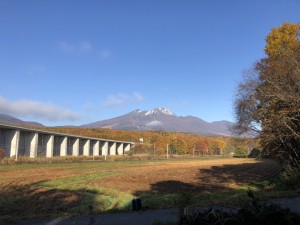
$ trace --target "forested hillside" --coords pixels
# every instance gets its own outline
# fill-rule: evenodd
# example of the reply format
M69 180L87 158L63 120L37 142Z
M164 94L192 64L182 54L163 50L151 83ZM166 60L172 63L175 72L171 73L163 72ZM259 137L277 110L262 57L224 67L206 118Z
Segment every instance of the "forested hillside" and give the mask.
M59 128L47 127L42 127L39 129L56 132L85 136L126 141L130 141L135 143L133 150L136 153L165 154L167 146L171 154L184 154L207 155L217 154L220 155L229 155L236 151L236 154L241 154L240 152L247 154L250 150L256 147L256 140L248 138L224 137L220 136L216 137L210 136L205 136L194 134L162 131L136 131L118 130L95 128L69 128L63 127Z

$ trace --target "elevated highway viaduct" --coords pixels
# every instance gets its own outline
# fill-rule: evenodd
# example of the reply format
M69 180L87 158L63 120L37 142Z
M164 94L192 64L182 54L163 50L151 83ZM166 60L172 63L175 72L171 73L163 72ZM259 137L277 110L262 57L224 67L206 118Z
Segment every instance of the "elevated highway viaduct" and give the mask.
M133 144L132 142L121 141L74 135L52 132L44 131L36 129L31 129L22 127L0 124L0 148L5 150L5 157L16 157L25 156L33 158L40 157L69 156L98 156L105 155L122 155L130 150Z

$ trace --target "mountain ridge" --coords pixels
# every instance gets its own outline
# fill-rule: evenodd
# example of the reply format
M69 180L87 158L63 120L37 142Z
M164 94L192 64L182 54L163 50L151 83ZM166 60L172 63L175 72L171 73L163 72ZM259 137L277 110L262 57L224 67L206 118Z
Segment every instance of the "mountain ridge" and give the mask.
M166 108L159 108L161 107L143 111L139 109L135 110L123 115L109 119L98 121L92 123L86 124L81 125L80 127L89 128L107 128L111 129L132 130L144 131L145 130L165 130L178 132L197 133L199 134L232 136L230 128L234 123L224 120L211 122L207 122L197 117L189 115L190 116L178 116L170 110Z

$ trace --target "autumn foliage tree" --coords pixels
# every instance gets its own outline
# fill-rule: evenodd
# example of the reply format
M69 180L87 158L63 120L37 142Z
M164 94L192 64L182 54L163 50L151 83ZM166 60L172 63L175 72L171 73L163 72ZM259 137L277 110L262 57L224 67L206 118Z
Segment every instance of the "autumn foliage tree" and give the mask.
M291 24L285 23L281 26L273 29L266 38L266 43L265 52L267 56L256 63L252 69L246 75L238 88L235 104L235 113L237 122L236 129L239 133L255 130L259 133L262 148L271 155L282 161L289 162L290 165L300 165L300 67L300 41L299 36L300 28L300 24Z
M269 58L282 58L283 55L287 55L294 54L294 53L299 46L299 29L300 25L298 24L288 23L284 23L283 25L277 28L273 28L266 38L267 45L266 45L265 49L264 49Z
M197 156L214 155L229 155L235 148L248 146L246 143L250 140L244 138L222 137L211 137L193 134L165 131L142 131L120 130L97 128L80 128L58 127L41 127L38 129L62 133L85 136L115 140L130 141L136 144L130 153L131 154L166 155L168 147L169 155L193 155ZM143 138L143 142L139 141ZM256 147L255 145L250 147Z

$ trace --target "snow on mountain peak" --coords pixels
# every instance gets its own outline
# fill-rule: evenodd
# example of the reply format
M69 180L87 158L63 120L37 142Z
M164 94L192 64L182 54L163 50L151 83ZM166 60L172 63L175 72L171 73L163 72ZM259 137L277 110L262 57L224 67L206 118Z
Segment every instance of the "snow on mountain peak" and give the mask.
M173 115L171 116L175 115L171 110L166 108L162 108L158 107L158 108L153 109L145 112L146 117L148 115L157 114L161 113L167 115Z

